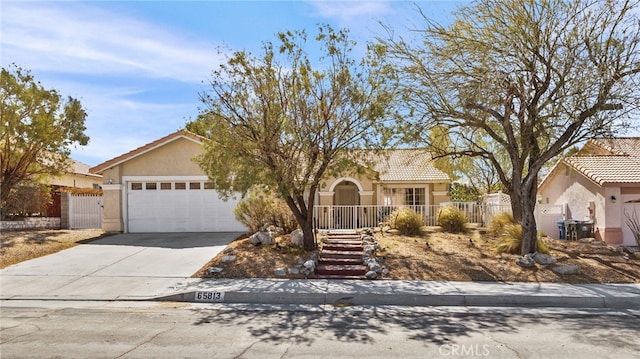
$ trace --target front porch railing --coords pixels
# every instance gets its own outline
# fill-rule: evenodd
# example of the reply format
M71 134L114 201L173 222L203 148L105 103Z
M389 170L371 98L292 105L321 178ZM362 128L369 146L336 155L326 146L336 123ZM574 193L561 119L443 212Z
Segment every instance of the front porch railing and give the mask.
M330 205L319 205L314 207L314 220L317 229L353 229L379 226L381 222L387 221L390 214L397 209L409 207L421 215L426 226L436 226L439 211L443 206L453 205L465 213L467 222L484 226L489 223L494 215L504 212L511 212L511 206L507 204L480 204L472 202L448 202L437 205L423 205L417 206L397 205L393 206L385 205L356 205L352 206ZM543 205L539 204L536 208L536 219L538 228L549 233L555 233L556 222L566 218L564 205Z
M416 206L404 205L356 205L352 206L330 205L320 205L314 207L314 218L317 229L349 229L371 227L379 226L381 222L388 220L388 216L396 210L402 208L410 208L421 215L426 226L436 226L438 212L445 204L440 205L420 205ZM454 205L466 213L468 222L473 223L481 223L483 215L479 206L474 203L447 203L447 205Z

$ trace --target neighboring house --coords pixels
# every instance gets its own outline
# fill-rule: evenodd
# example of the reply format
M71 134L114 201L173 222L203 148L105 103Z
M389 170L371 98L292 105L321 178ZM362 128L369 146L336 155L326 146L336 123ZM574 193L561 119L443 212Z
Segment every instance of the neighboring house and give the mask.
M220 199L202 169L193 161L194 157L202 153L203 138L183 129L92 168L90 172L103 175L104 206L103 229L107 231L144 232L246 231L245 227L236 220L232 212L240 198L231 199L226 202ZM326 205L339 204L349 205L360 204L436 204L448 200L447 194L449 179L447 175L433 167L430 156L424 152L413 150L388 151L389 156L382 156L375 168L377 175L366 177L357 176L328 179L319 191L317 203Z
M572 156L566 157L558 162L538 187L538 198L544 204L567 204L567 219L584 220L593 220L595 237L612 245L636 245L633 235L625 222L625 213L632 213L635 209L640 216L640 137L630 138L596 139L588 141L580 151Z
M50 178L46 183L52 186L59 187L88 188L99 189L103 181L101 175L92 173L90 171L90 166L81 162L71 159L71 165L68 171L59 176Z
M44 182L51 187L51 202L47 207L45 213L47 217L63 217L62 212L62 203L61 192L66 192L65 188L100 189L103 181L102 176L98 174L90 173L90 166L76 160L70 159L71 164L69 169L59 176L47 178Z

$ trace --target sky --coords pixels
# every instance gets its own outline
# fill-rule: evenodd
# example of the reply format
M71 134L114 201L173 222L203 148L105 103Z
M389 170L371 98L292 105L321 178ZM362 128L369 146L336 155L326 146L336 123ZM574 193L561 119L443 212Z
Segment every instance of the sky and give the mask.
M391 27L395 34L408 34L422 22L416 6L431 18L445 23L454 10L465 2L439 0L405 1L107 1L59 1L0 0L0 57L3 68L13 64L27 70L47 89L55 89L64 97L70 96L79 99L88 114L85 124L90 141L88 145L71 148L73 159L94 166L181 129L198 115L200 106L199 95L205 91L212 72L225 60L224 53L242 50L258 55L264 41L275 41L277 32L303 29L313 34L318 24L328 24L336 28L347 28L363 54L366 42L385 34L381 22Z

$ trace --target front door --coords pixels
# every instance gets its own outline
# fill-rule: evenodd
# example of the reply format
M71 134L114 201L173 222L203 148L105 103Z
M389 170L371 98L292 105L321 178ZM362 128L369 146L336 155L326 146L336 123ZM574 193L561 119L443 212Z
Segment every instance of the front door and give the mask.
M358 225L358 206L360 201L358 187L352 182L346 181L337 185L334 190L334 227L337 229L355 229Z

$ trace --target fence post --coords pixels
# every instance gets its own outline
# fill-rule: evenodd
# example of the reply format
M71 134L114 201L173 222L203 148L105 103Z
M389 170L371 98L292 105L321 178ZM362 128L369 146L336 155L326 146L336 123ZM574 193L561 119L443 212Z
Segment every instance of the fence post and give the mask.
M61 192L61 208L60 229L70 229L70 217L72 209L71 196L70 192Z

